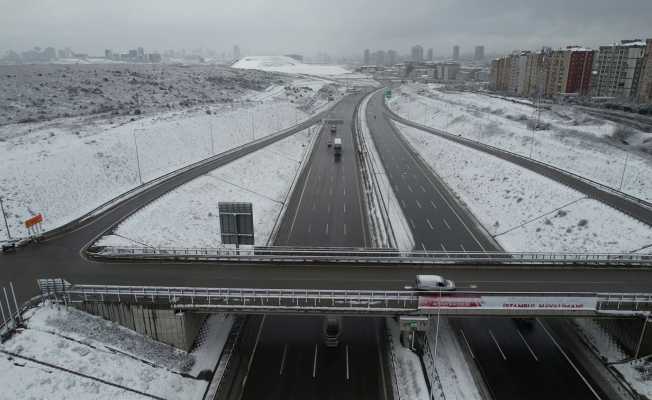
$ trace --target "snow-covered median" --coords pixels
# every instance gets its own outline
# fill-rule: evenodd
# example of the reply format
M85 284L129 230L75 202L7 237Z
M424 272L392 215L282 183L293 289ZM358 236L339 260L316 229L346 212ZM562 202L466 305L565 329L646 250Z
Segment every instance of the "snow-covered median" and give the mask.
M540 175L484 153L447 140L421 130L398 124L397 126L412 146L470 209L492 236L508 251L583 252L633 252L652 244L652 228L626 215L595 200L585 198L582 194Z
M134 214L118 226L114 233L101 239L97 244L108 246L135 246L140 247L144 244L154 247L215 247L220 244L218 201L251 202L253 206L255 241L256 245L265 245L271 234L278 216L282 209L290 187L302 164L315 130L314 128L294 135L232 162L186 184L162 197Z
M167 399L201 399L208 382L195 377L193 365L198 360L197 369L211 366L204 357L186 353L148 338L112 323L76 310L52 305L44 305L28 313L27 328L17 333L0 347L0 385L2 389L1 398L96 399L142 399L151 398L139 393ZM215 323L210 326L208 335L217 337L230 326L227 320L217 318ZM212 357L222 351L217 342L210 353ZM4 352L16 354L12 356Z
M545 162L646 200L652 200L652 158L641 151L651 151L652 135L621 126L612 122L589 115L569 107L555 106L552 110L541 112L541 121L548 129L535 131L529 128L536 122L536 113L533 107L475 93L446 92L433 85L404 85L388 103L391 109L407 119L456 134ZM623 169L627 167L623 177Z
M400 337L401 333L397 321L391 318L386 318L386 324L391 336L392 344L396 358L395 370L399 394L401 399L420 400L429 400L430 396L419 357L416 353L404 347L401 343Z

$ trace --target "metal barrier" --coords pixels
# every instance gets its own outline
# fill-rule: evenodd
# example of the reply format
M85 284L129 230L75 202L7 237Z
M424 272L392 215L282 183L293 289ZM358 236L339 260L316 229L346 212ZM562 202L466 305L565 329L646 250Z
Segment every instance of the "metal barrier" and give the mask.
M253 262L318 262L341 263L418 264L511 264L609 266L627 266L652 267L652 254L575 253L503 252L452 252L430 251L400 251L396 249L368 248L320 248L298 247L242 247L238 249L232 247L204 248L169 248L96 246L86 250L86 255L92 258L110 260L173 260L196 261Z
M55 301L66 303L93 302L118 302L130 304L154 304L179 310L200 311L226 310L252 312L294 312L298 311L310 313L359 313L389 315L409 314L480 315L574 315L594 316L607 313L632 315L652 311L652 293L535 292L484 292L472 291L430 292L403 290L386 291L382 290L345 290L289 289L222 288L95 285L72 285L64 281L38 280L41 290Z

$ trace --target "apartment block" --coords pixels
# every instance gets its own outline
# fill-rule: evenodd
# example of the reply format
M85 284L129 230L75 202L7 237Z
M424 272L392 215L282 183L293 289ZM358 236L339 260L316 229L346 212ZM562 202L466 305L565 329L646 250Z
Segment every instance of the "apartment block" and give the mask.
M642 68L638 90L638 101L642 103L652 103L652 39L648 39Z
M637 98L639 85L647 43L640 40L623 40L620 44L616 44L609 46L601 46L598 53L593 62L594 77L593 78L591 94L596 97L612 97L623 100L633 100Z

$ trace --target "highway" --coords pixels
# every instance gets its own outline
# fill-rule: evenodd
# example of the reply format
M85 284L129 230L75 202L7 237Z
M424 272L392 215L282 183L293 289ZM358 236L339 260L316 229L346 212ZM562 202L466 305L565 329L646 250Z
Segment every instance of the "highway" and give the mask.
M452 322L467 343L467 349L475 360L492 395L495 400L546 399L559 399L566 398L575 400L600 398L582 372L570 362L558 348L543 326L534 323L525 333L517 329L513 320L502 318L473 319L469 318L452 318ZM469 212L456 202L446 189L445 185L419 160L386 116L383 94L381 90L372 97L367 110L367 118L373 138L388 175L391 184L402 206L403 211L411 226L416 245L428 250L500 251L499 245L486 238L485 233ZM430 208L424 200L430 200ZM537 282L534 287L542 288Z
M379 321L371 318L343 318L339 347L329 348L324 344L323 317L305 317L266 316L243 394L243 399L379 399L386 386L381 378L383 371L378 345L374 338L380 337ZM310 156L310 161L300 177L277 235L275 245L308 246L343 246L366 247L368 238L357 159L355 155L352 130L355 110L363 95L357 95L346 99L336 106L329 115L329 119L341 119L344 123L337 126L337 133L331 134L329 126L324 126ZM335 137L342 138L342 155L336 159L333 149L327 143Z

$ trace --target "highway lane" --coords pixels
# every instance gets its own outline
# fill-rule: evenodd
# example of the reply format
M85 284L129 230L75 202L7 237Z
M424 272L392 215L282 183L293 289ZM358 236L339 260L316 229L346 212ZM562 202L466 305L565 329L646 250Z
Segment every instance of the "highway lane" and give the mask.
M276 316L267 316L244 390L243 399L379 399L386 385L381 384L383 369L378 356L380 347L375 342L380 326L375 318L342 318L340 345L331 349L324 344L323 318ZM330 126L324 126L310 156L310 162L298 181L276 238L275 245L338 247L365 247L368 241L358 166L352 129L355 109L363 95L357 95L343 101L331 111L328 119L341 119L344 123L337 126L337 132L331 135ZM328 142L335 137L342 138L342 155L337 159ZM351 368L351 360L356 360L358 368Z
M471 351L495 400L546 399L561 399L585 400L601 398L585 375L566 358L542 326L535 323L524 332L515 328L512 320L504 318L451 318L453 323L468 343ZM429 250L502 251L498 244L486 238L484 231L472 217L470 212L457 203L440 179L415 156L400 134L392 125L383 112L385 108L382 92L378 92L369 103L367 115L371 132L388 175L406 217L410 222L416 246ZM543 284L534 280L531 284L541 290ZM431 201L432 207L422 207L427 201ZM445 277L451 278L452 274L446 272ZM557 282L559 288L563 287L563 283ZM501 275L494 272L496 279ZM434 222L443 222L443 226Z

